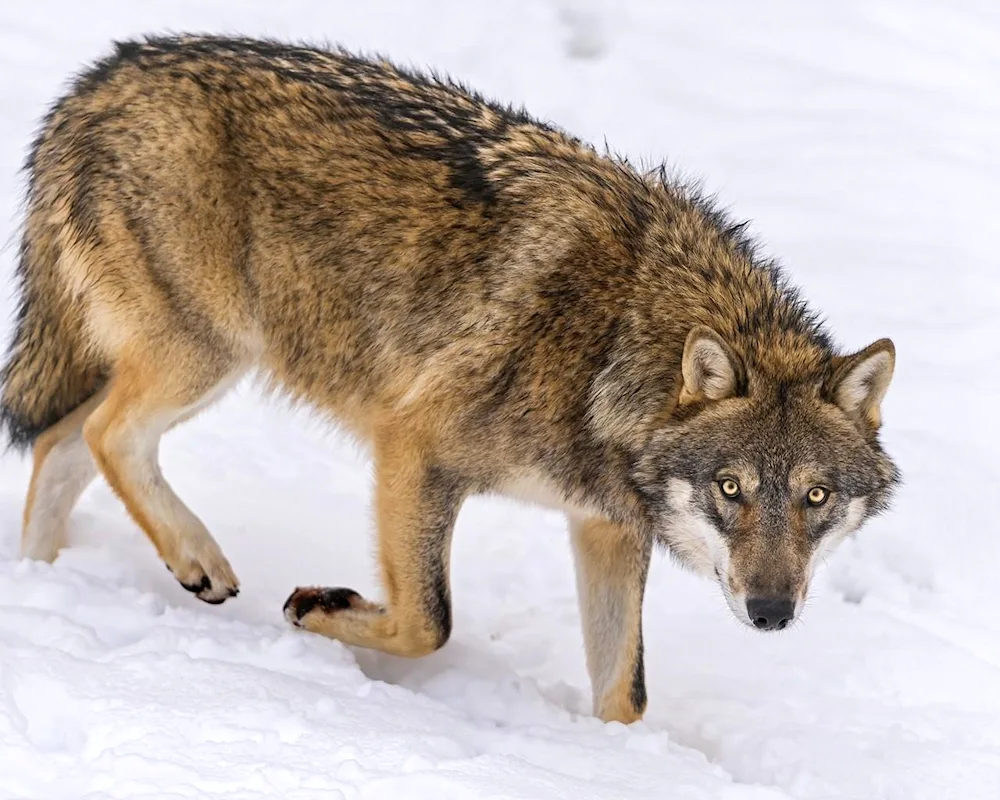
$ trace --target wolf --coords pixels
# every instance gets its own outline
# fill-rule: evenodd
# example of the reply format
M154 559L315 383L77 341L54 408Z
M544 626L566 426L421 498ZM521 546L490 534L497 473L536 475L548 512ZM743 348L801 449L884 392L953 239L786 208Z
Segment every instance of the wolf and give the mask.
M449 79L403 69L382 58L264 40L187 35L125 41L82 73L46 116L27 160L27 202L17 270L20 304L0 391L0 417L12 446L34 452L23 522L22 555L51 562L64 544L68 517L81 493L99 471L183 587L211 604L237 595L238 580L217 542L161 474L157 448L164 433L208 407L246 374L327 416L371 448L382 600L370 600L347 588L298 587L283 607L290 624L349 644L415 658L444 646L452 630L448 548L461 503L472 494L503 494L565 511L574 555L586 656L597 717L628 723L641 718L646 706L641 610L651 554L658 547L718 583L736 619L762 632L783 629L799 615L817 562L888 503L900 472L880 445L881 405L894 370L894 344L884 338L855 353L839 353L818 319L746 232L697 190L661 170L641 170L513 107L497 104Z

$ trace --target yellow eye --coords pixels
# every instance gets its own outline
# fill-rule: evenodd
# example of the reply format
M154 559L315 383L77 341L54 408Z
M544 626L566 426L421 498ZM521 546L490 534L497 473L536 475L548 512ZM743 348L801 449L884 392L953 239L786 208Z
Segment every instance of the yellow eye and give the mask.
M815 507L822 506L827 500L829 496L829 490L823 487L818 486L810 489L807 495L807 500L810 505Z
M725 479L719 482L719 485L722 492L728 499L735 499L740 496L741 492L739 484L734 479Z

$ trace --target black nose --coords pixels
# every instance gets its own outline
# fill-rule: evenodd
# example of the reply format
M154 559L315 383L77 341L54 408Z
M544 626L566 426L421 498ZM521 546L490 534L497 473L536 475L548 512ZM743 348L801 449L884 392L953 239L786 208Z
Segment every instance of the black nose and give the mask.
M747 610L751 621L756 628L767 631L784 629L794 616L794 603L789 599L769 597L762 598L752 598L747 601Z

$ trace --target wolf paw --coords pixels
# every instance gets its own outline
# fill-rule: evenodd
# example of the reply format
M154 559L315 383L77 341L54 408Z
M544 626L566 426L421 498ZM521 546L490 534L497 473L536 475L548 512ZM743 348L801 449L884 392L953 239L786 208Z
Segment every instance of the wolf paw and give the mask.
M21 557L25 559L49 563L53 563L60 551L62 545L58 542L44 539L30 540L24 539L22 542L21 553Z
M284 605L284 616L293 625L297 627L303 627L303 619L309 612L317 610L327 614L353 608L360 608L368 605L361 595L353 590L344 588L304 587L299 587L290 596Z
M183 588L194 594L200 599L211 604L220 604L229 598L237 596L239 592L239 582L230 564L217 546L203 548L200 557L187 556L172 565L168 562L167 567L174 575Z

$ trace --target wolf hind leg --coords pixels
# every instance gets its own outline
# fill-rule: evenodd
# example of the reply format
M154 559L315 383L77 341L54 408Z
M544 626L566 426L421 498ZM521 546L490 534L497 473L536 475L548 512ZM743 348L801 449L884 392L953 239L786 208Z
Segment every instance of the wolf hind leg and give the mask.
M153 348L135 348L128 356L118 359L104 398L83 424L83 436L101 473L182 586L208 603L220 603L238 593L238 581L230 564L201 520L180 500L162 474L157 456L162 433L206 407L230 388L241 373L231 359L199 351L178 353L176 348L159 355Z
M459 476L434 464L423 445L399 427L375 436L376 487L375 492L376 517L382 584L387 598L384 604L367 601L351 589L312 587L296 589L285 603L285 616L293 625L352 645L370 648L400 656L423 657L444 645L450 636L452 623L449 578L449 553L454 523L465 494L465 485Z
M83 437L83 429L86 419L103 400L106 393L102 390L83 403L40 435L33 448L33 469L24 510L21 546L22 557L52 562L65 543L67 521L80 496L96 475L97 470Z

